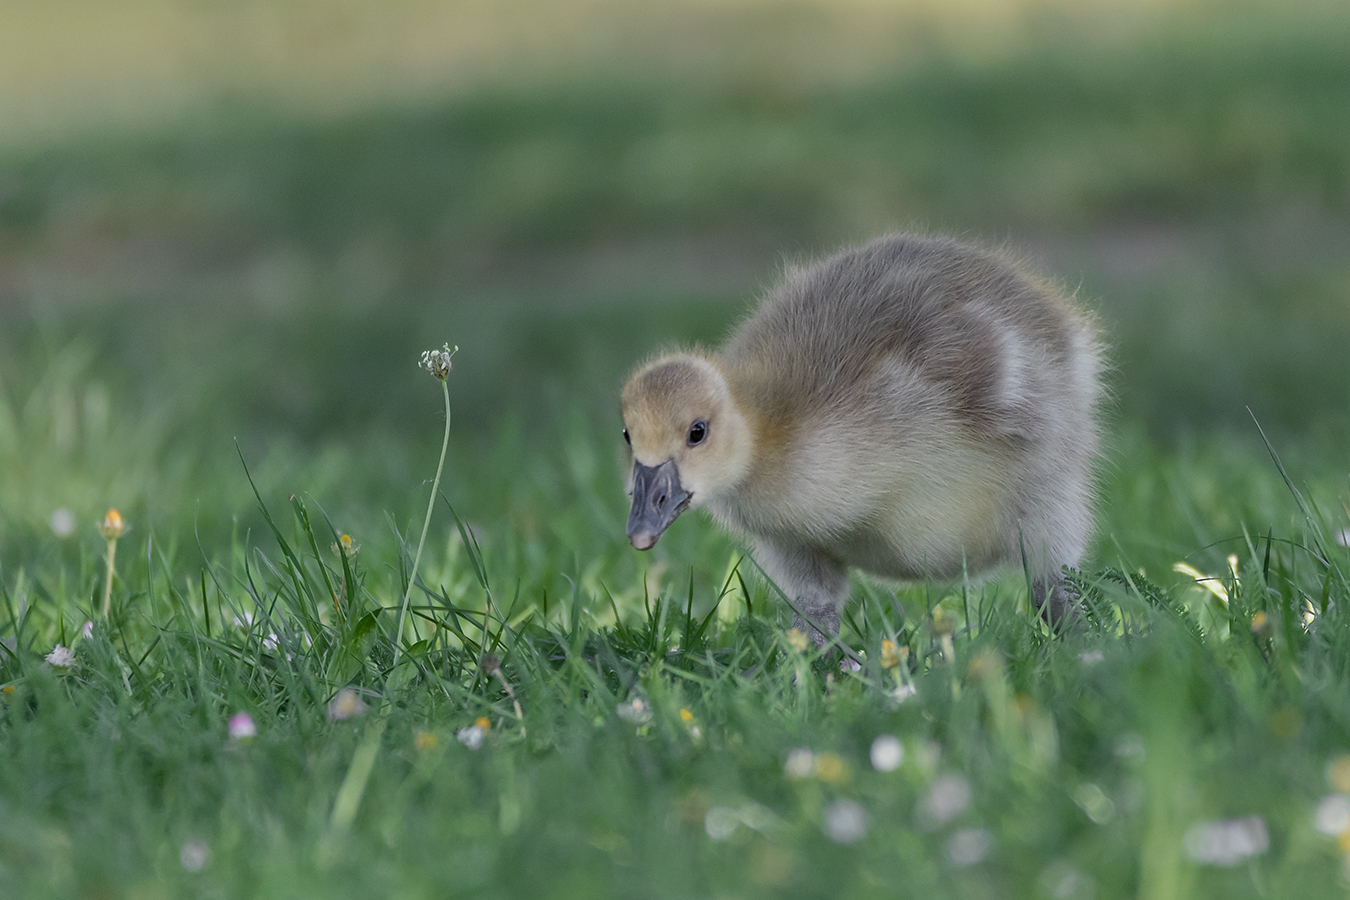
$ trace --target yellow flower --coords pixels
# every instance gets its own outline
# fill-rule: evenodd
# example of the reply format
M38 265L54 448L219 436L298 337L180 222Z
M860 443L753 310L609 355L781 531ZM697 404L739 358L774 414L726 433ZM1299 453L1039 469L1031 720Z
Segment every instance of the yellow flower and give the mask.
M106 540L115 541L125 533L126 526L119 512L114 508L110 508L103 521L99 526L99 532Z
M1335 790L1342 793L1350 793L1350 755L1341 755L1330 761L1326 768L1326 777L1329 785Z
M333 552L338 553L345 557L350 558L354 556L360 549L361 545L355 542L350 535L344 533L340 535L338 541L332 545Z
M414 738L415 746L418 751L425 752L435 749L438 745L438 739L437 735L431 732L423 731L416 731Z
M881 657L880 659L882 667L887 670L895 668L900 664L900 657L895 642L891 640L887 639L882 641L881 648Z
M686 708L681 708L679 713L682 723L687 726L694 722L694 715Z
M788 645L798 652L806 652L808 645L808 639L804 632L796 628L791 628L786 634Z
M850 774L847 764L835 753L827 752L816 755L814 762L814 773L817 778L829 784L836 785L845 783L849 780Z
M475 720L474 726L486 732L490 730L491 723L488 717L480 717Z

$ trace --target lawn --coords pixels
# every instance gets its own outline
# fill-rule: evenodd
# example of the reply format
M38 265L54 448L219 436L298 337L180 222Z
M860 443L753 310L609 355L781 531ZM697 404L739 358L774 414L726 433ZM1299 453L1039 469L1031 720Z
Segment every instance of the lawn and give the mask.
M1350 385L1342 349L1350 343L1350 12L1315 3L1129 8L1111 3L773 4L726 0L669 9L637 4L256 3L23 1L0 12L0 897L904 897L1149 898L1344 896L1350 876ZM1028 611L1024 577L907 585L855 579L842 639L859 666L805 648L787 629L791 614L736 540L687 515L646 555L626 543L617 390L636 361L670 344L719 341L784 265L895 227L947 231L1005 246L1073 289L1098 315L1111 356L1096 540L1077 580L1085 601L1080 628L1054 636ZM458 345L445 386L417 366L422 352Z

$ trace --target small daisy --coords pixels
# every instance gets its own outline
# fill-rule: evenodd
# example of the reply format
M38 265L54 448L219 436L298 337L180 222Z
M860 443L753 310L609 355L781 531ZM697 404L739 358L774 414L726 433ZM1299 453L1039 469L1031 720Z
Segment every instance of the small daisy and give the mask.
M471 750L477 750L481 746L489 728L483 724L488 721L484 718L480 718L472 725L459 729L456 733L457 740Z
M367 709L366 705L353 689L344 686L330 701L327 708L327 716L332 721L345 720L363 715Z
M946 823L964 811L969 804L971 797L971 788L969 782L961 775L946 775L937 780L921 803L921 810L925 818L935 824Z
M46 655L45 660L51 665L58 668L69 668L75 666L75 658L72 650L61 645L57 645Z
M637 724L644 724L650 721L652 717L651 707L639 696L635 696L630 701L617 705L616 714L623 720Z
M76 517L70 509L63 507L55 510L50 517L49 526L54 535L63 540L72 536L76 528Z
M877 771L885 773L892 772L902 764L904 759L904 748L902 743L895 735L884 734L877 737L873 742L870 749L870 759L873 766Z
M866 810L858 802L848 799L838 799L827 807L824 814L823 829L828 837L837 844L853 844L866 834L868 826L868 816Z
M197 873L202 871L210 860L210 849L205 841L194 839L185 842L180 849L180 863L183 869L192 873Z
M1222 867L1231 867L1248 858L1266 852L1270 844L1267 826L1258 814L1239 818L1204 821L1191 826L1183 835L1183 846L1189 858L1196 863Z

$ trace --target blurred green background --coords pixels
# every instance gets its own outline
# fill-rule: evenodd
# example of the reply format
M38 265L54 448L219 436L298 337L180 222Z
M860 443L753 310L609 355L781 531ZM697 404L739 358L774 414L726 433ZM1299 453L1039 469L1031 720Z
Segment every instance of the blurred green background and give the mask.
M6 0L0 6L0 567L98 551L92 524L110 504L170 545L202 544L206 556L259 523L234 441L269 501L304 492L365 541L416 515L440 430L436 386L414 366L422 349L459 344L451 385L455 419L446 495L487 535L523 535L517 571L581 571L599 553L639 572L623 541L616 396L626 369L662 344L719 340L788 259L806 258L895 227L942 231L1008 246L1097 308L1112 351L1111 458L1103 473L1102 546L1157 565L1251 525L1261 531L1292 509L1274 477L1254 485L1249 473L1266 464L1249 406L1297 475L1344 496L1350 393L1350 6L1339 2L1113 2L1109 0L852 0L647 2L487 0ZM78 514L77 543L55 546L48 520L58 507ZM688 542L723 540L692 524L669 558L689 566Z

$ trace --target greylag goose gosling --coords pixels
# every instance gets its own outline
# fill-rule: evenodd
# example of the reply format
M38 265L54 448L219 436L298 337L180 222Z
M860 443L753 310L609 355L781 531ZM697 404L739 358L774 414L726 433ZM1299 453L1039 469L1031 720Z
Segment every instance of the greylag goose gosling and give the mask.
M631 453L629 538L636 549L648 550L685 508L700 507L753 545L754 558L795 607L795 622L821 646L837 635L851 567L901 581L979 574L1001 564L1027 567L1036 606L1055 625L1073 616L1077 598L1063 582L1062 567L1078 565L1092 529L1093 467L1100 440L1095 410L1100 396L1101 351L1092 319L1055 286L1026 274L1000 254L948 238L898 233L790 271L717 352L672 352L641 364L622 391L624 434Z

